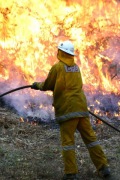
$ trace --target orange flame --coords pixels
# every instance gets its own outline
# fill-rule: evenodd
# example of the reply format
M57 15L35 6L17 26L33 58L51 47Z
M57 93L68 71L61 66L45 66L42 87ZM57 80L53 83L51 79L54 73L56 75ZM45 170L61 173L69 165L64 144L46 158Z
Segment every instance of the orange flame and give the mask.
M57 46L60 40L71 39L74 43L77 55L75 59L80 66L86 91L95 92L93 91L99 89L106 93L112 92L119 95L120 83L119 79L120 69L119 53L120 45L120 39L119 35L120 27L120 3L116 0L95 0L93 1L89 0L83 1L85 0L58 0L60 1L50 0L23 0L19 1L15 0L0 1L0 57L1 55L0 64L0 82L9 82L13 83L13 80L21 81L25 84L30 84L35 81L40 81L44 79L51 67L57 60L56 56L57 50L56 46Z

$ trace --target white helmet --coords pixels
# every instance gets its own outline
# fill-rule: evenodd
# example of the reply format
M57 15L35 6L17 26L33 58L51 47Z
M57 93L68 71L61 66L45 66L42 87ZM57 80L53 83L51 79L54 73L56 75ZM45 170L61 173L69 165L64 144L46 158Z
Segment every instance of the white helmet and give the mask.
M68 40L63 42L62 42L58 45L58 49L59 49L71 55L75 55L74 52L74 47L72 43L70 43L72 42Z

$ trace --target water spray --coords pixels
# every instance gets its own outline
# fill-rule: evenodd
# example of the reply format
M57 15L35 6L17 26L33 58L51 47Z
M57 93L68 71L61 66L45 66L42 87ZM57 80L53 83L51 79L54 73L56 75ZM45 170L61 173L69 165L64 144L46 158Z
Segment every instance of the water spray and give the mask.
M104 123L112 128L118 132L120 132L120 130L113 126L107 122L102 118L90 111L89 112L90 114L96 118L100 120ZM18 88L10 90L11 91L5 92L5 93L0 95L0 97L2 97L10 93L23 89L27 88L31 88L32 86L33 85L29 85L25 86L19 87Z

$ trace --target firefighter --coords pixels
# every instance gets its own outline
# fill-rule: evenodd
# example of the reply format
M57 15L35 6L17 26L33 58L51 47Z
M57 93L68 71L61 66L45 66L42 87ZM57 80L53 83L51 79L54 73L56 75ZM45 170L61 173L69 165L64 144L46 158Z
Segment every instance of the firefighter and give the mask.
M58 50L57 57L59 61L53 65L45 81L43 82L34 82L32 85L32 89L44 91L48 91L49 90L53 91L53 104L55 111L56 120L59 124L61 137L62 153L64 165L64 173L63 180L71 179L75 180L79 179L78 176L78 170L75 151L75 143L74 134L76 130L78 130L89 152L91 159L95 166L97 170L98 174L105 177L110 175L110 171L107 159L99 143L93 130L89 119L89 115L86 98L84 93L82 89L83 84L80 70L78 66L74 61L74 47L71 41L67 40L68 41L64 41L58 45Z

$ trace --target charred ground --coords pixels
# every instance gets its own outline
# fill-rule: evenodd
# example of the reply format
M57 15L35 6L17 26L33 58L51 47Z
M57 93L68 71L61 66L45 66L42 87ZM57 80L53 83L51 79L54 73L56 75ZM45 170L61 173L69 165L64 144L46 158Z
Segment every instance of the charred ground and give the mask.
M56 124L42 124L36 125L30 124L26 122L20 122L20 117L10 109L1 106L0 111L1 118L0 119L0 176L0 180L60 180L63 175L63 164L62 160L60 147L59 128L54 125ZM107 126L103 124L97 124L94 128L100 142L108 158L111 168L112 172L112 176L110 179L116 180L120 180L120 134L114 130ZM87 150L85 146L80 137L77 131L75 135L76 141L76 151L78 160L80 179L91 180L99 180L95 172L95 168L91 161ZM114 125L116 124L117 128L120 128L120 123L117 121Z

